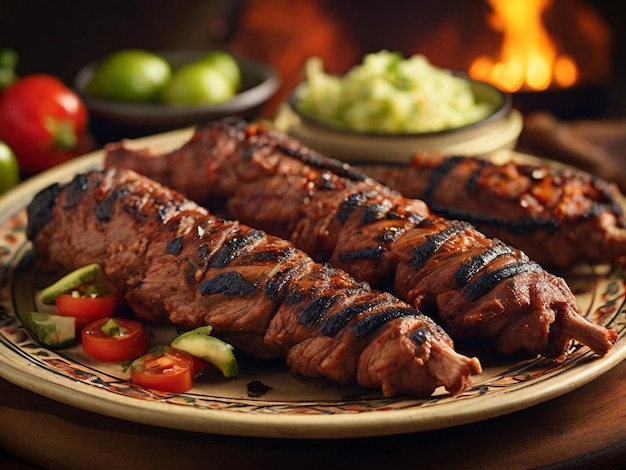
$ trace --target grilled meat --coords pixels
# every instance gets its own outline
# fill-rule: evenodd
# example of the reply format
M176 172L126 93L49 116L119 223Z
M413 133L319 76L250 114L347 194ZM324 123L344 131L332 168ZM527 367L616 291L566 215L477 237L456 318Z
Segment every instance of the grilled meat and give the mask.
M561 358L574 338L602 356L616 340L616 332L586 321L580 314L576 299L563 279L548 273L519 250L494 239L489 239L468 223L449 220L433 215L422 201L405 198L347 165L321 156L282 134L259 126L240 123L220 122L198 128L192 138L180 148L164 155L154 155L147 149L135 151L120 143L107 146L106 166L127 166L141 172L155 167L155 160L161 160L159 178L188 195L250 225L291 240L318 261L327 261L377 288L393 290L397 296L424 312L435 316L454 339L478 339L505 355L521 351Z
M536 164L521 164L512 162L497 164L475 157L444 157L432 154L416 155L411 166L396 166L374 165L362 167L367 174L401 192L404 196L424 200L433 212L446 217L469 221L488 236L501 239L525 252L529 257L546 267L562 269L584 261L596 264L612 262L626 254L626 226L617 188L605 181L580 171L550 168Z
M400 394L429 395L441 384L455 395L470 386L470 375L482 372L479 360L456 353L450 337L428 317L389 294L373 290L366 284L327 264L318 264L291 243L235 222L220 219L175 192L129 170L112 169L107 171L79 174L67 185L54 185L37 194L28 207L27 235L32 242L40 268L45 270L74 269L87 263L98 262L140 319L148 321L169 321L181 329L210 324L217 335L230 342L240 350L261 358L285 357L292 372L313 377L326 377L342 384L356 382L365 387L381 388L386 396Z

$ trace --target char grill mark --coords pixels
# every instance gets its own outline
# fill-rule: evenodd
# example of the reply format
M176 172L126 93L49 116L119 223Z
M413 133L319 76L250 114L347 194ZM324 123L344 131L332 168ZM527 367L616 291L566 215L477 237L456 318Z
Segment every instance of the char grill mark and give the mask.
M209 280L204 280L200 285L200 291L201 295L206 296L214 294L223 294L231 296L243 296L256 290L254 283L247 281L239 272L225 272Z
M330 158L302 146L295 141L288 140L272 141L282 152L299 160L315 168L328 171L343 178L353 181L364 181L369 178L366 174L338 160Z
M75 178L73 178L67 188L67 197L66 208L73 208L78 204L88 188L88 174L83 174L85 175L80 175Z
M184 156L193 155L190 161L204 161L214 169L205 187L211 190L205 202L217 199L225 203L218 208L228 215L252 226L262 220L264 230L272 231L271 219L255 201L254 193L245 187L272 188L272 204L281 208L279 233L290 227L291 239L317 261L329 261L347 271L356 278L378 287L392 288L396 295L417 308L434 312L448 330L458 338L487 341L505 355L520 351L557 356L565 354L572 339L583 342L600 355L606 354L616 339L615 332L590 323L582 318L575 298L565 281L531 264L515 265L528 260L522 251L512 248L508 256L493 256L488 252L498 241L487 237L470 224L450 221L432 214L423 201L407 198L371 179L346 177L347 165L340 165L315 153L313 157L299 144L283 134L252 124L230 154L218 153L223 138L222 124L218 123L211 128L200 129L202 145L197 145L193 140L165 157L174 159L179 165L170 165L174 180L183 181L175 174L186 174L189 167L182 164ZM433 200L439 197L444 184L463 167L463 159L455 159L429 181ZM124 153L118 148L113 150L117 159L106 161L112 165L129 164L141 169L142 154ZM474 256L473 268L483 265L469 281L461 279L470 275L470 269L455 276L461 266ZM489 167L485 165L477 176L476 191L482 188L480 180L488 175ZM191 183L177 187L189 195L197 192ZM529 323L528 334L513 334L523 322ZM257 149L249 158L242 159L241 155L252 145ZM379 203L391 208L381 220ZM303 183L290 185L285 191L285 178ZM445 194L464 187L465 179ZM485 204L497 203L492 196ZM419 181L431 176L429 171ZM381 238L394 233L382 243Z
M98 204L96 208L96 216L99 221L104 222L108 222L112 215L112 207L118 199L123 199L127 197L129 193L125 188L120 188L115 191L108 197Z
M432 209L433 201L433 194L449 172L461 162L460 157L451 157L433 171L428 179L428 182L422 198Z
M388 205L380 203L372 204L366 206L362 212L362 224L365 225L372 223L385 217L389 210Z
M341 223L345 223L353 212L358 208L365 204L365 203L369 198L366 192L362 191L351 194L344 199L340 205L337 214L337 218Z
M235 258L240 255L246 250L252 249L255 243L260 242L264 237L264 233L254 229L242 235L230 239L217 254L211 262L211 268L225 267Z
M432 235L427 237L426 241L416 248L413 254L411 265L414 269L419 270L429 258L435 254L445 243L453 237L461 233L470 227L468 223L454 221L449 224L449 226Z
M215 333L247 353L263 358L284 355L293 374L324 376L343 384L356 381L366 387L381 387L385 395L405 394L430 395L439 385L456 394L468 388L472 374L481 372L479 361L454 352L452 342L439 326L415 309L386 293L376 291L328 264L317 264L290 243L233 221L223 221L173 192L131 171L113 170L88 175L83 195L68 206L67 200L76 185L82 185L83 174L67 186L53 185L38 195L28 207L28 229L38 263L48 270L73 269L90 262L98 262L140 318L152 321L168 320L182 329L210 323ZM401 372L394 368L382 369L374 364L379 362L406 363ZM97 214L102 201L106 201L106 218ZM399 347L407 338L414 345L410 348ZM46 209L50 212L45 220L38 216ZM348 311L352 305L367 305L363 308ZM315 350L325 353L317 358ZM77 225L88 229L76 230Z
M384 298L373 300L366 298L365 301L347 306L336 313L325 321L321 329L321 334L331 337L335 336L354 318L363 314L375 308L385 308L390 304L390 300L383 297Z
M298 278L298 277L306 267L306 265L301 263L290 263L289 265L278 272L270 279L269 279L264 288L264 292L267 297L274 301L282 300L285 296L285 290L291 281ZM287 264L286 262L282 262L279 264ZM287 258L283 258L285 261Z
M513 254L514 250L509 246L502 243L495 243L493 246L473 257L463 262L459 268L454 274L456 286L460 288L466 285L476 273L485 268L494 260L500 256Z
M378 246L370 248L364 248L359 250L347 252L341 252L338 256L339 260L343 262L353 260L379 260L382 258L384 250L382 246L378 245Z
M337 300L332 294L328 296L322 297L316 299L311 302L302 310L298 316L300 323L305 326L310 326L316 324L323 318L324 314Z
M406 316L415 316L415 310L410 308L396 308L392 309L387 309L377 313L365 317L355 323L352 327L358 340L363 340L383 325L394 319L400 318Z
M498 285L506 280L518 275L531 272L539 272L543 269L537 263L524 261L505 266L488 272L480 276L474 281L469 284L465 289L465 293L471 301L475 301L486 295Z
M481 174L487 166L487 161L481 161L478 165L476 169L471 173L465 184L465 190L468 195L472 195L477 189ZM459 162L461 160L456 160Z
M52 220L53 216L52 211L57 199L63 188L60 184L54 184L49 187L37 193L34 197L32 203L27 207L28 225L26 231L27 237L31 238L37 235L47 223Z
M551 234L557 233L560 228L559 221L553 218L531 217L513 220L489 215L485 216L468 211L456 209L434 203L429 206L434 212L444 217L452 219L464 220L478 227L484 228L501 229L506 231L516 236L521 236L532 235L535 231L543 230Z

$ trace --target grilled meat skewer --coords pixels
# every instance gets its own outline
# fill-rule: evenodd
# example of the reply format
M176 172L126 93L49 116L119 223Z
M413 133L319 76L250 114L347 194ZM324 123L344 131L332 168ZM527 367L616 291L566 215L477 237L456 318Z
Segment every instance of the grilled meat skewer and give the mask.
M431 154L416 155L411 166L370 165L362 168L371 177L397 190L405 196L424 200L433 212L449 218L469 221L488 236L498 238L522 250L532 259L547 267L562 269L581 262L610 263L626 254L626 223L616 187L590 174L568 169L557 169L535 164L522 164L511 162L497 164L475 157L447 157Z
M508 355L523 351L562 359L572 339L587 345L598 354L605 355L616 339L616 333L586 321L581 315L575 298L564 280L546 272L519 250L494 239L487 238L468 223L449 220L432 215L423 201L405 198L347 165L315 153L281 133L254 125L221 122L198 128L192 138L180 148L162 156L154 155L149 149L133 150L120 143L107 146L106 165L130 167L171 185L189 196L247 224L291 240L318 261L327 261L377 288L393 290L397 296L438 320L455 340L479 339L492 345L497 352Z
M292 373L315 377L326 377L341 384L356 382L365 387L382 389L384 395L410 394L427 397L440 385L455 395L470 386L470 375L482 372L479 360L456 353L450 337L428 317L389 294L373 290L366 284L327 264L318 264L291 243L235 222L222 220L173 191L130 170L112 169L107 171L79 174L67 185L54 185L38 193L28 207L27 235L33 244L39 268L47 271L63 269L70 270L89 263L100 263L108 277L124 295L129 305L139 318L148 321L169 321L181 329L210 324L215 333L241 350L260 358L285 357Z

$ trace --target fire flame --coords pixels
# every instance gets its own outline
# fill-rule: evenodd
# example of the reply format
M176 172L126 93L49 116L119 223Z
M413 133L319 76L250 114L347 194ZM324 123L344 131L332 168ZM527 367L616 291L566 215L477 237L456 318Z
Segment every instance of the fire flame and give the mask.
M487 19L491 28L504 34L499 58L495 59L485 55L480 56L471 63L468 74L477 79L491 82L506 91L513 92L524 89L539 91L544 90L553 85L563 88L571 87L577 80L579 73L576 62L568 55L559 53L549 34L544 27L542 20L542 13L552 5L552 0L488 0L493 10Z

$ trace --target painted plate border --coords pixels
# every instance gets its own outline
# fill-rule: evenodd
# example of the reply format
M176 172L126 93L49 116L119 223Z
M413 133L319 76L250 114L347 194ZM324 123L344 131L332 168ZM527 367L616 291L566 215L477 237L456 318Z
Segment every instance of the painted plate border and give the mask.
M36 192L55 182L69 180L74 174L101 166L104 151L96 151L47 171L26 181L0 198L0 376L23 388L74 407L109 416L155 426L203 433L253 437L318 439L323 438L368 437L432 430L480 421L515 412L552 399L585 385L608 371L626 358L626 286L621 272L602 267L572 274L571 285L588 318L617 330L619 338L611 352L600 359L584 347L575 346L570 357L560 364L541 358L512 363L501 367L487 367L484 373L475 377L473 387L454 398L439 388L431 397L420 399L402 397L385 398L375 393L339 389L316 396L317 385L305 384L303 399L281 394L256 397L222 392L219 383L206 387L196 387L186 394L168 394L155 392L130 385L121 374L104 365L82 360L80 354L49 350L38 345L21 326L16 314L26 292L35 293L28 276L29 246L24 233L25 207ZM192 129L186 129L130 141L130 145L165 150L178 146L190 137ZM268 371L288 383L290 379L286 371Z

